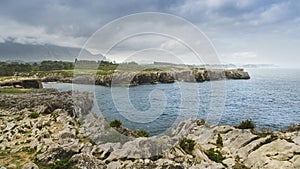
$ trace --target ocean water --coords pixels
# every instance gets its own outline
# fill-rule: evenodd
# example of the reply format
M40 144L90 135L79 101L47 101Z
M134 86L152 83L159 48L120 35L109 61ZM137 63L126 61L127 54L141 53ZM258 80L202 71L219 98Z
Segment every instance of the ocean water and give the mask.
M44 87L49 88L56 88L61 91L72 90L91 91L95 93L95 104L94 111L105 116L110 121L116 119L122 120L123 125L131 129L142 129L147 131L152 135L162 134L173 125L182 120L188 118L202 118L212 124L224 124L235 125L244 120L249 119L253 120L258 129L268 128L276 131L293 124L300 123L300 69L286 69L271 68L267 69L246 69L250 74L251 80L237 80L215 81L200 83L177 82L172 84L143 85L131 87L109 87L86 85L81 85L62 83L43 83Z

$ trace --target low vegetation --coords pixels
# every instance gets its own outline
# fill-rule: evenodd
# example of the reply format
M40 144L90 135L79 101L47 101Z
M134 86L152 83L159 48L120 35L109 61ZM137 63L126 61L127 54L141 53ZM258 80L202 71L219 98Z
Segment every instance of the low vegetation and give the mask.
M288 127L282 130L282 132L289 132L300 131L300 122L299 124L295 124Z
M221 153L219 150L216 150L212 148L211 148L207 150L206 149L205 153L208 157L210 159L213 161L220 163L222 163L222 162L225 158Z
M114 120L110 122L110 127L114 127L117 128L121 127L122 123L120 120Z
M216 145L219 147L223 147L223 140L220 134L219 133L216 141Z
M35 112L33 112L28 116L33 119L34 119L39 117L39 113Z
M32 90L28 90L13 88L0 88L0 94L21 94L30 92Z
M183 138L180 142L179 146L180 144L180 146L186 153L191 154L192 154L192 152L196 143L194 140L186 138Z
M149 136L148 132L147 132L143 130L137 130L135 131L138 136L141 137L148 137Z
M250 169L250 168L239 162L235 163L235 165L233 167L233 169Z
M278 139L278 136L272 134L271 136L258 144L251 150L254 151L258 149L262 146L266 144L268 144Z
M242 121L239 125L235 126L236 128L241 129L254 129L255 127L255 126L252 120L244 120L246 121Z
M71 161L70 159L72 158L68 157L70 158L64 158L66 159L59 160L55 162L50 164L41 162L38 160L36 158L34 162L38 165L40 169L69 169L71 166Z

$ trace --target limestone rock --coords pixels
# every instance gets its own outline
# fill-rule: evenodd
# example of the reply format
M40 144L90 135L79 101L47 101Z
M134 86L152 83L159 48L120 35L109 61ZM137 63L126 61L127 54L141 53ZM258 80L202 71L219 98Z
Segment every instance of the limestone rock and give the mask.
M29 162L30 163L26 163L22 168L23 169L39 169L39 168L35 163Z

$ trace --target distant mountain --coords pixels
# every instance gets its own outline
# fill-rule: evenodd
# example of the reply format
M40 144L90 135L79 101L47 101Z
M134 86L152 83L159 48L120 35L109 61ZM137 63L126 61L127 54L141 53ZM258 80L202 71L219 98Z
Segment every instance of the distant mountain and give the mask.
M33 62L37 62L45 60L51 60L70 61L74 61L78 56L81 50L80 48L67 47L48 44L43 45L27 44L16 43L11 41L5 41L4 43L0 43L0 61L17 61ZM100 54L98 55L94 55L90 53L90 52L86 50L82 50L82 52L80 56L80 60L101 60L106 58L102 55Z

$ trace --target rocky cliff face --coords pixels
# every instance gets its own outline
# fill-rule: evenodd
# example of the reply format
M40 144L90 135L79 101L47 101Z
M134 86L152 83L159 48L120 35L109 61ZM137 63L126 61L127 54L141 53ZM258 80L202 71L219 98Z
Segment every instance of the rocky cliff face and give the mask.
M93 84L105 86L130 86L147 84L164 83L174 83L175 81L196 82L201 82L214 80L235 79L250 79L249 74L242 69L221 70L221 69L210 70L202 69L193 69L195 70L173 71L175 72L170 71L148 72L147 71L143 72L116 72L112 74L100 75L91 75L79 74L74 75L74 77L70 76L66 76L61 73L49 73L48 75L42 74L41 77L43 82L64 82L71 83L71 82L79 84Z
M28 79L24 79L12 80L7 80L0 82L0 87L11 87L18 88L31 89L29 88L35 89L39 89L43 88L41 81L41 79L35 79L37 78L33 79L32 78Z
M300 168L300 135L298 131L267 133L258 133L248 129L238 129L227 125L211 126L200 119L190 119L183 121L178 124L164 136L141 137L137 138L126 128L120 129L111 127L104 117L100 117L90 112L92 105L92 100L89 93L76 93L72 96L70 92L60 93L54 90L40 90L39 92L19 95L1 95L0 124L0 168L22 168L26 169L33 168L106 168L110 169L123 168L219 168ZM73 96L77 98L76 106L72 106ZM6 101L7 98L21 102L19 107L15 101Z

